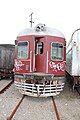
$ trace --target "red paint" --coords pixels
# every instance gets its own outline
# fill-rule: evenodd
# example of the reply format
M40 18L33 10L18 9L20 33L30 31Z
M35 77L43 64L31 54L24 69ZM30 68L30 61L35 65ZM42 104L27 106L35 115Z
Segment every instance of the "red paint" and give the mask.
M58 75L56 76L61 76L65 74L65 67L66 53L65 42L64 38L57 37L51 36L45 36L39 37L31 35L32 36L22 36L17 38L16 43L22 42L24 41L28 41L29 43L29 51L28 53L29 55L27 59L17 59L16 57L15 64L15 73L19 73L21 74L25 73L38 72L45 73L45 75L47 70L48 73L46 74L54 74L55 76ZM59 61L61 60L55 61L51 60L51 44L52 42L61 43L64 47L63 56L64 56L63 60ZM43 44L43 53L41 54L37 54L36 51L37 44L38 42L42 42ZM47 56L47 50L48 52L48 59ZM52 63L53 65L53 66L51 65ZM17 50L16 53L17 55ZM16 64L17 62L17 66ZM23 65L20 65L21 64Z

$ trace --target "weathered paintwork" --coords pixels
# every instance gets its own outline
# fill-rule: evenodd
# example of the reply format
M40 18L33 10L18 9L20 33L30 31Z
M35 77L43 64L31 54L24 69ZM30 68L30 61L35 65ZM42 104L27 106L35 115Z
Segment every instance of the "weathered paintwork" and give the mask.
M67 48L67 52L66 57L67 57L67 61L66 64L67 62L66 66L67 64L66 70L69 75L72 76L72 80L71 78L73 84L73 88L75 85L80 86L80 30L75 30L74 33L73 33L70 41Z
M33 28L26 30L25 30L19 34L16 40L16 45L17 47L19 43L23 42L27 42L28 44L28 57L24 59L20 59L17 57L18 53L17 48L15 52L16 53L16 57L14 66L15 66L14 72L15 74L15 84L18 89L20 89L21 93L33 96L43 96L41 97L47 96L56 95L60 93L60 91L62 91L64 85L65 75L66 56L66 44L65 39L62 33L56 30L45 27L45 29L43 29L43 26L36 26L40 29L37 29L37 31ZM51 57L51 47L52 43L54 43L61 44L63 48L62 54L63 58L61 60L59 59L53 60ZM42 45L42 49L38 49L38 44L40 48ZM25 90L23 90L23 86L25 86ZM45 93L44 91L45 88ZM46 89L47 87L47 91Z
M65 74L65 64L66 60L65 51L66 47L65 49L65 40L62 38L51 36L36 37L34 36L28 36L22 37L24 36L20 37L19 37L16 42L17 43L24 41L28 41L29 43L29 55L28 59L15 59L15 72L18 73L22 73L20 74L24 73L37 72L41 72L47 74L45 73L52 74L60 76ZM55 61L51 60L51 56L50 58L51 52L51 43L54 42L61 43L64 47L63 55L64 57L62 61ZM43 54L35 54L35 45L37 41L36 40L36 39L44 43L44 49Z

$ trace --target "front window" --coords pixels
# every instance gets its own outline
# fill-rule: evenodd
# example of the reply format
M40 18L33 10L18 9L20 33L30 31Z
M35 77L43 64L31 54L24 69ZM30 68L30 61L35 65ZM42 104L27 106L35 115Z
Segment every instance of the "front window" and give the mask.
M63 58L63 45L59 43L52 43L51 46L51 59L53 59L62 60Z
M36 54L43 54L43 42L39 42L37 43Z
M28 42L21 42L19 43L18 44L18 56L16 56L20 59L23 59L28 58L28 45L29 47Z

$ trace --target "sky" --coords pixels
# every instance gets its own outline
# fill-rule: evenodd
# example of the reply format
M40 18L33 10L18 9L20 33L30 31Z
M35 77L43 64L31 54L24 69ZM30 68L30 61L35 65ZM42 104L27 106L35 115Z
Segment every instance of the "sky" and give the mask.
M56 28L57 29L63 33L66 39L67 42L67 44L70 39L72 34L76 29L80 28L80 0L28 0L1 0L0 3L0 44L14 44L14 40L15 41L18 34L20 32L24 29L30 27L30 22L29 24L30 19L29 15L33 12L33 20L34 22L33 27L35 27L37 23L42 23L46 25L48 27Z

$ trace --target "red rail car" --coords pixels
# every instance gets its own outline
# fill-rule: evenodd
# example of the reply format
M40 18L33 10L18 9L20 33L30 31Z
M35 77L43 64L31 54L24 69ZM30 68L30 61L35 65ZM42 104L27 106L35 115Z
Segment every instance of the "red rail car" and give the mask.
M18 36L15 42L15 49L16 57L15 61L14 78L15 85L19 90L22 94L27 94L25 95L33 96L37 97L37 96L41 97L50 96L54 96L60 93L63 89L65 81L65 71L66 53L66 44L65 39L62 33L55 29L49 28L47 27L43 24L38 24L35 28L31 28L23 30Z

